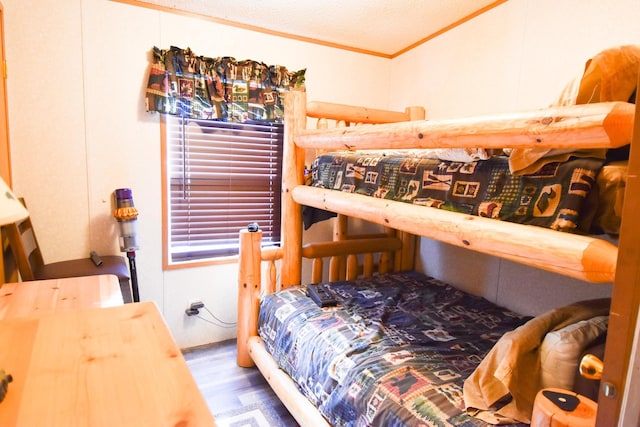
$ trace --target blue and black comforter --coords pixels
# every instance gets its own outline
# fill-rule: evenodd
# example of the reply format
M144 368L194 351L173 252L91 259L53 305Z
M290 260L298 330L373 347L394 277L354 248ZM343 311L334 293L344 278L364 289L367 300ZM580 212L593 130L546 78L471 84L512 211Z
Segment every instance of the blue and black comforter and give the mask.
M464 293L444 283L415 272L382 275L363 280L335 282L328 285L338 301L339 306L322 309L306 296L303 288L290 288L263 298L260 311L259 333L279 366L292 377L300 389L334 426L367 426L371 425L400 426L430 425L475 426L485 424L465 414L462 393L463 383L502 335L524 323L528 318L497 306L482 298Z

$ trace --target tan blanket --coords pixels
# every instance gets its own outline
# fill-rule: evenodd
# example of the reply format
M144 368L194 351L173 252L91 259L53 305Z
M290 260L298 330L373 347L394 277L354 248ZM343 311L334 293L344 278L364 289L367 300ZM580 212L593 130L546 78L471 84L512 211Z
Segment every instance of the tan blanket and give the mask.
M538 352L546 332L560 329L573 323L609 313L610 299L609 298L585 301L549 311L536 317L520 327L504 335L465 382L463 392L466 409L470 414L492 424L502 424L518 422L530 423L535 396L540 389L540 360Z
M575 104L582 104L615 101L628 101L636 88L640 63L640 46L632 45L626 45L605 50L588 60L577 91L565 89L566 95L563 91L563 97L573 98L575 94ZM571 155L587 157L605 158L606 150L552 149L513 149L509 161L512 174L519 175L533 173L545 164L557 161L566 161ZM555 104L560 105L566 105L571 103L561 99ZM568 87L575 90L575 82L571 82Z

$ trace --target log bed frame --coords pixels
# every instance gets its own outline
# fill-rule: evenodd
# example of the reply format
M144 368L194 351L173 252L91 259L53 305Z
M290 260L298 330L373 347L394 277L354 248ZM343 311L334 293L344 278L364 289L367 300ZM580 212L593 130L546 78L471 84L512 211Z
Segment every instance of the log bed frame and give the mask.
M284 404L301 425L329 425L312 404L301 395L292 380L278 368L257 335L257 321L260 296L280 288L301 284L302 258L312 258L312 282L319 282L325 269L322 258L329 258L329 281L393 270L409 270L414 268L416 236L422 236L590 282L614 284L596 426L615 425L625 419L637 421L640 405L629 383L638 378L640 366L634 345L639 335L636 329L640 299L640 222L634 220L634 213L640 211L640 149L631 149L618 247L599 239L423 207L353 194L304 186L305 150L481 147L488 148L548 148L571 147L579 142L582 148L614 148L626 144L631 136L637 147L640 140L640 106L618 102L543 109L530 112L442 121L424 121L424 109L412 107L402 113L307 101L305 92L291 90L285 98L285 139L282 196L282 246L278 248L260 248L261 232L241 231L238 291L238 365L246 367L257 366ZM337 212L332 241L302 245L302 225L301 204ZM350 236L347 229L347 216L360 218L384 226L384 233L373 236ZM318 119L318 129L306 130L308 117ZM326 129L325 119L336 120L336 129Z

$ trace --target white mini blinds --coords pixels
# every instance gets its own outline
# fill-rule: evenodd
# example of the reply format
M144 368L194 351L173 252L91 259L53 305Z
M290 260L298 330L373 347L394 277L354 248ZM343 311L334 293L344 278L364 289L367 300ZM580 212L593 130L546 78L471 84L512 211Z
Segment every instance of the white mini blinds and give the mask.
M238 231L253 222L257 222L263 232L263 244L280 244L280 200L282 157L283 125L263 122L230 123L221 121L182 118L166 115L165 120L166 155L167 229L169 263L238 255Z

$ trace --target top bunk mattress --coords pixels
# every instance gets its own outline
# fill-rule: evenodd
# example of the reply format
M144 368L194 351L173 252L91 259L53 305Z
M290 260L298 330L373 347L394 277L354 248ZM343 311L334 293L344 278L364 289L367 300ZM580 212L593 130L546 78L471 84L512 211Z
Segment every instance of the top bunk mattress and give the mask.
M535 173L524 175L514 175L510 173L508 156L493 156L488 159L469 162L442 160L421 153L417 152L338 152L322 154L314 160L310 174L312 186L438 208L483 217L583 234L617 234L619 225L619 211L625 175L624 162L605 166L605 160L593 158L572 158L567 161L547 163ZM305 208L305 226L308 227L325 216L321 213Z

